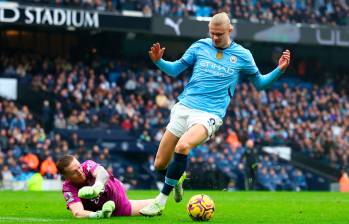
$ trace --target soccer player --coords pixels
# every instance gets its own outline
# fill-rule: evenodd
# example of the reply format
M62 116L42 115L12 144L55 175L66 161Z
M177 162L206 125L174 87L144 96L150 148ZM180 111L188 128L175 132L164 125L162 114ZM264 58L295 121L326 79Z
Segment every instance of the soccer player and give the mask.
M231 98L233 94L239 78L241 76L249 78L257 89L260 90L267 88L284 73L290 62L290 50L284 51L276 68L268 74L262 75L259 71L249 50L231 40L231 33L233 29L229 18L226 13L219 13L214 15L209 23L209 32L211 38L201 39L194 43L190 47L179 60L172 62L161 59L166 48L161 48L159 43L153 44L149 52L150 59L157 65L157 67L168 75L174 77L178 76L184 70L192 66L193 70L192 76L179 97L179 102L171 109L170 121L160 143L154 164L155 168L161 173L166 174L164 185L160 193L151 204L140 210L140 214L148 216L160 215L165 207L168 196L175 186L175 198L180 199L183 192L181 188L182 181L181 177L186 168L187 160L187 156L191 149L208 140L212 135L221 125Z
M62 189L67 206L76 218L109 218L112 216L129 216L140 215L139 210L152 202L154 199L142 200L128 200L125 191L121 182L109 173L100 165L90 160L88 160L81 164L76 158L70 155L68 155L61 158L57 163L57 167L59 171L65 179Z

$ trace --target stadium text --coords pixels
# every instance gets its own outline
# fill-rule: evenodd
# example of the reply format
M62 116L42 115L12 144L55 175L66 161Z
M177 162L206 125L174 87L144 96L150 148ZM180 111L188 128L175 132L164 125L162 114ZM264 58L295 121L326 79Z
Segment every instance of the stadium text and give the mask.
M0 7L0 22L11 23L19 22L23 20L25 24L51 25L58 26L72 26L78 28L82 27L97 28L99 27L99 16L97 12L92 12L80 10L59 9L55 9L39 7L27 7L22 10L16 7Z
M319 28L317 31L316 29L316 39L320 45L330 45L345 46L349 46L349 40L348 31L344 32L340 30L330 30L330 33L327 31L324 36Z

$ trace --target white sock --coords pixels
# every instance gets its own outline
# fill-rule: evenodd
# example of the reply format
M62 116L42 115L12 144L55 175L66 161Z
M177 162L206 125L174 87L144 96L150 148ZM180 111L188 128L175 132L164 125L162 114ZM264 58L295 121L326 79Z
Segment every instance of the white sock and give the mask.
M160 193L156 198L157 201L163 206L165 206L167 201L168 196L160 192Z

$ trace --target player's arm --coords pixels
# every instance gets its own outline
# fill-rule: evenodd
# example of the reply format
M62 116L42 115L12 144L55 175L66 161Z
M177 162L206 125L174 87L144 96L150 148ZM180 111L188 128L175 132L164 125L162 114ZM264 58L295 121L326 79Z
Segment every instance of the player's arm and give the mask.
M69 204L69 208L72 213L74 217L79 218L109 218L114 210L115 210L115 203L112 201L107 201L107 202L103 204L102 210L96 211L96 212L85 210L82 203L81 202L77 202L70 205Z
M94 185L90 186L86 186L80 189L78 193L78 195L81 199L82 198L88 199L97 197L104 189L105 186L109 178L109 173L101 166L97 166L97 167L92 174L95 178L95 182Z
M95 185L98 184L102 185L103 187L104 189L104 187L107 182L109 178L109 174L105 169L104 167L100 166L98 166L94 171L92 174L95 178Z
M177 76L182 72L190 66L183 60L181 59L173 62L167 61L162 59L163 53L164 55L165 48L161 48L159 43L155 43L157 44L153 44L153 45L148 53L152 61L156 64L158 68L167 74L172 77L176 77Z
M279 64L278 67L271 72L264 75L262 75L259 71L254 75L250 78L250 79L256 88L258 90L262 90L268 87L282 75L285 71L289 65L290 61L290 50L285 50L279 60Z
M93 216L96 214L92 214L95 212L89 211L84 209L83 204L81 202L77 202L70 205L69 204L69 208L72 213L74 217L79 218L88 218Z

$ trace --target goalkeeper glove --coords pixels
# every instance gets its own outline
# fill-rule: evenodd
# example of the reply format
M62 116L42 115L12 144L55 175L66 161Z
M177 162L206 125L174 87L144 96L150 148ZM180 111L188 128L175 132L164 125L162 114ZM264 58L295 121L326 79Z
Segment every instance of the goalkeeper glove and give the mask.
M105 202L103 205L102 210L101 210L94 212L90 213L89 218L95 218L99 219L104 218L110 218L115 209L115 204L112 200Z
M104 218L103 213L100 209L99 211L93 212L92 211L89 215L89 218L93 219L97 219Z
M82 188L78 191L78 197L80 198L89 199L97 197L104 189L103 190L104 186L101 182L96 182L94 185L90 186L86 186Z
M105 202L103 205L102 210L104 218L110 218L115 209L115 205L114 201L110 201L112 200Z

